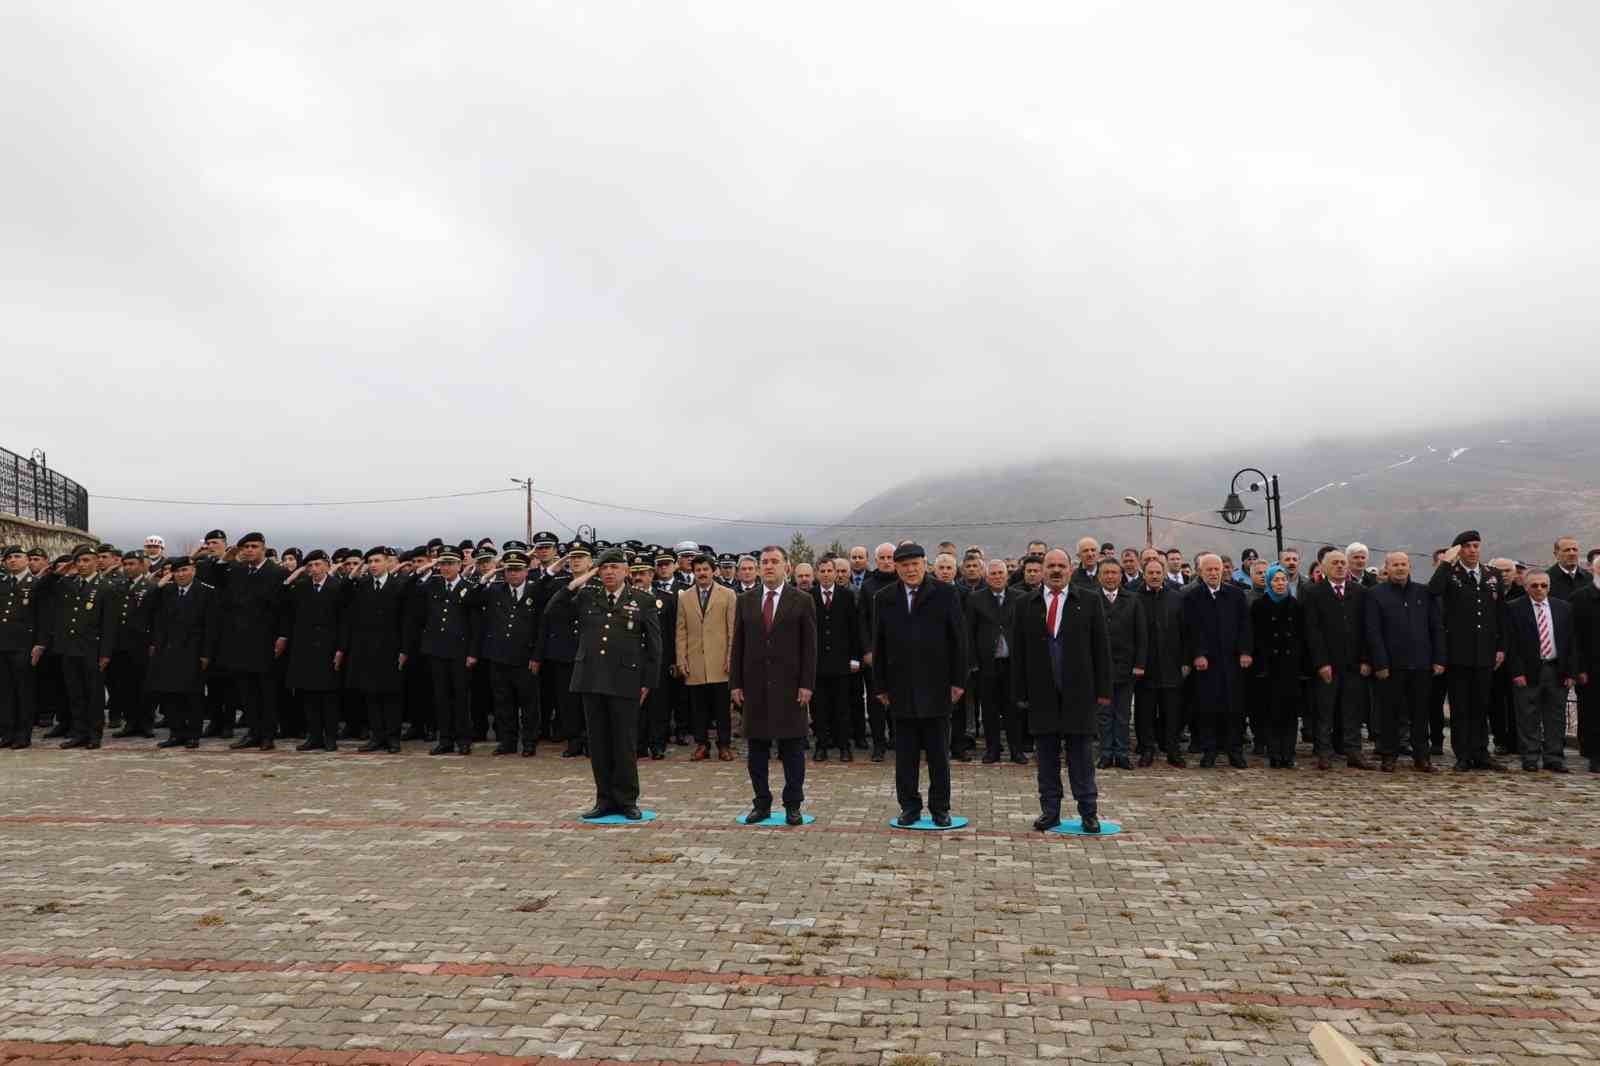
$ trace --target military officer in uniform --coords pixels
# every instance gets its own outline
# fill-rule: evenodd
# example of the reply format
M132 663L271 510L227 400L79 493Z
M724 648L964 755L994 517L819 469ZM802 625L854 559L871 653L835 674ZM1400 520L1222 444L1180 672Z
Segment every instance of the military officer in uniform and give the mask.
M26 554L21 546L11 545L1 551L3 570L0 574L0 748L25 748L30 745L35 713L34 668L43 651L35 653L38 614L33 594L35 579L28 571Z
M97 568L97 552L92 545L80 545L73 554L76 572L62 583L52 647L61 657L71 722L71 736L59 745L63 748L100 748L105 724L105 675L115 644L120 588L104 580Z
M580 757L584 754L585 730L582 702L570 684L579 642L579 620L575 602L569 597L556 602L557 593L572 579L589 571L592 555L590 546L579 541L568 545L536 592L536 602L541 605L542 613L535 648L535 659L540 680L541 703L555 718L554 731L567 741L562 758Z
M149 655L151 597L157 587L157 578L149 572L146 554L129 550L122 557L122 574L127 584L121 597L115 649L109 671L113 717L121 717L125 725L112 736L119 738L137 737L154 738L153 706L147 694L145 682Z
M411 613L412 631L406 647L418 650L427 659L432 685L437 738L431 755L470 754L472 737L468 672L476 661L472 654L472 612L465 602L472 588L462 575L460 550L444 545L434 559L418 567L419 580L411 587L415 608Z
M209 582L203 570L196 575L218 588L221 633L216 662L233 680L245 713L246 735L233 743L229 748L273 750L278 730L278 698L279 680L275 665L282 653L276 644L277 622L287 570L264 558L265 538L260 532L249 532L239 539L236 560L211 566ZM224 726L231 726L231 705L225 712Z
M287 686L299 694L307 723L306 740L296 747L296 751L337 750L341 698L341 673L345 658L340 642L344 579L332 572L329 556L319 548L308 553L302 565L289 577L281 619L279 644L287 644Z
M1478 769L1501 771L1508 769L1490 757L1487 718L1494 673L1505 661L1504 588L1499 574L1481 564L1481 537L1475 529L1460 533L1440 560L1427 588L1439 601L1445 633L1446 682L1450 709L1450 734L1458 773Z
M663 640L660 670L648 685L651 694L640 706L638 734L636 740L636 756L642 758L648 756L657 761L664 759L671 711L671 683L676 676L675 640L665 640L665 633L676 633L676 613L677 601L675 583L669 574L664 591L661 582L652 580L652 570L659 574L662 556L653 549L647 549L630 564L630 580L635 588L650 599L657 613ZM676 561L669 553L665 559L670 565Z
M736 588L735 581L737 572L738 558L735 554L725 552L717 555L717 575L716 580L727 588Z
M662 649L659 618L650 596L626 587L627 562L622 550L612 549L601 553L596 570L579 574L551 598L550 611L566 610L570 602L579 620L579 645L573 668L571 689L582 696L596 791L595 805L583 817L602 817L613 812L635 821L643 817L637 805L639 787L635 749L639 707L649 696L651 683L659 677Z
M529 558L524 550L507 546L497 578L479 585L468 597L469 604L480 613L476 627L476 670L488 674L493 702L496 755L514 754L519 750L524 757L534 757L541 725L540 696L534 653L540 614L529 578Z
M541 531L534 534L531 543L532 562L529 568L528 578L532 587L536 590L539 583L550 574L550 570L558 558L559 539L553 532ZM543 601L539 603L542 610Z

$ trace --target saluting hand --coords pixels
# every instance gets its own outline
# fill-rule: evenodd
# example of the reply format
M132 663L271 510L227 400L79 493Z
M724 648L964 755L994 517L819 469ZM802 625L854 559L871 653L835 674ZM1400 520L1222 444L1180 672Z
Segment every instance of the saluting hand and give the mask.
M1239 656L1239 664L1241 669L1249 669L1253 662L1253 657L1248 654L1243 654ZM1365 676L1367 667L1363 667L1363 676Z
M1499 669L1503 664L1505 660L1505 653L1502 651L1497 651L1495 655L1494 665L1494 669Z
M797 693L797 703L802 706L809 706L813 693L810 689L800 688Z
M641 705L645 702L649 694L650 689L646 687L641 687L639 701Z
M1196 671L1205 672L1209 666L1208 659L1204 656L1199 656L1194 659L1193 666Z
M742 707L744 700L744 694L742 688L736 688L731 691L730 695L731 701L735 707Z
M284 637L278 637L274 643L274 658L281 657L287 649L288 643L288 639Z
M342 650L339 650L334 653L333 662L333 667L336 672L341 669L344 659L344 654Z

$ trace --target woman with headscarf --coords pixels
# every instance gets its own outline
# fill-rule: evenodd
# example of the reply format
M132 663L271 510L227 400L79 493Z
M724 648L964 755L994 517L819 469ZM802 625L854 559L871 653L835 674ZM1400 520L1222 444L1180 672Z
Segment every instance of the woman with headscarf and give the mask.
M1303 609L1297 599L1289 595L1289 576L1281 565L1273 565L1266 571L1266 593L1251 605L1251 624L1256 644L1255 664L1260 672L1260 688L1268 730L1269 766L1273 768L1294 768L1297 720L1302 703L1301 687L1306 649Z

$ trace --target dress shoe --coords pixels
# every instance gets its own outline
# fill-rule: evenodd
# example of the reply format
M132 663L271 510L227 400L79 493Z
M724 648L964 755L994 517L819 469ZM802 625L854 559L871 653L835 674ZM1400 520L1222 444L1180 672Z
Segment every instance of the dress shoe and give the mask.
M920 812L907 809L903 809L896 819L896 824L903 827L909 827L915 825L920 818Z
M86 750L99 750L102 746L102 742L98 739L91 738L83 743L82 747Z
M1212 768L1216 766L1217 758L1216 753L1206 753L1202 755L1200 764L1201 768Z
M622 808L620 813L629 821L638 821L642 820L642 811L636 806L630 805Z
M259 742L255 737L248 734L235 740L228 745L229 750L241 750L256 747Z
M179 738L171 737L156 743L157 749L168 749L178 747L183 745L187 742Z
M986 751L981 760L982 764L996 764L1000 762L1001 757L998 752L994 752Z
M400 754L402 751L402 746L400 742L396 741L390 741L387 746L387 752L391 754Z
M1125 755L1119 757L1114 761L1117 768L1125 770L1130 770L1134 769L1133 762Z
M1181 754L1169 754L1167 757L1167 763L1174 768L1184 769L1188 766L1185 757Z
M308 739L295 747L295 751L302 752L320 750L323 746L321 739L313 740Z
M1522 764L1522 770L1527 773L1537 773L1540 768L1537 763L1529 764Z
M496 756L505 755L513 755L517 753L515 746L507 744L497 744L493 750L492 754Z
M1348 756L1346 760L1347 767L1360 770L1370 770L1374 769L1373 765L1360 754L1354 754Z
M328 739L324 746L326 751L332 753L336 753L339 749L337 741L333 739Z
M60 749L67 749L86 748L90 742L87 738L70 738L58 744Z
M1249 764L1242 752L1234 752L1229 754L1228 758L1229 764L1232 768L1239 769L1247 769Z
M1433 765L1430 760L1424 759L1414 761L1414 771L1422 773L1433 774L1438 772L1438 768Z
M597 819L602 818L612 813L610 808L598 803L591 808L581 813L579 817L585 819Z
M1086 834L1099 834L1101 831L1101 825L1096 814L1082 815L1080 822L1082 831Z
M951 826L952 822L949 812L936 812L932 814L932 820L935 826L941 828L947 828Z
M785 815L785 823L789 826L800 826L804 824L804 818L799 808L787 808Z
M717 759L724 762L734 761L734 756L731 747L723 746L719 746Z
M665 749L661 747L651 749L650 755L651 761L663 761L666 757ZM524 754L531 755L534 753L530 751Z
M11 738L7 737L8 738L0 738L0 749L5 749L13 747L13 742Z
M1327 755L1319 754L1316 759L1316 766L1318 770L1323 771L1331 769L1331 763Z
M853 756L850 748L848 746L841 749L839 755L839 761L846 763L853 761Z
M1021 752L1012 754L1010 761L1015 764L1020 765L1027 765L1028 761L1028 756Z
M569 741L566 747L561 754L561 758L572 758L581 757L583 753L581 742L575 741Z
M472 750L472 743L468 741L462 741L457 744L456 749L458 754L465 756L470 755Z
M1386 773L1394 773L1396 765L1396 760L1394 756L1386 755L1381 757L1380 762L1380 771Z
M375 740L371 740L357 748L358 753L372 753L386 750L388 745Z
M1478 768L1494 772L1509 772L1510 768L1504 764L1492 758L1479 759L1477 763Z
M1458 759L1452 768L1454 772L1461 773L1469 772L1476 769L1475 765L1470 761Z
M14 750L21 750L31 747L31 738L20 738L12 741L10 746Z
M1032 824L1034 830L1042 832L1047 831L1061 824L1061 820L1059 816L1046 813L1036 818Z
M821 763L826 762L828 758L827 749L819 745L814 752L813 757L814 762Z
M430 749L429 754L434 756L451 754L454 753L454 745L450 742L440 741Z
M742 820L746 825L757 824L764 821L769 817L771 812L769 808L762 808L757 806L752 808L744 817Z
M1107 755L1103 755L1097 762L1096 768L1102 770L1111 768L1114 764L1111 756Z
M1147 768L1152 766L1154 761L1154 754L1150 752L1140 753L1136 764L1140 768Z
M1568 768L1563 764L1552 763L1545 765L1544 769L1550 772L1561 774L1566 774L1570 772Z
M707 745L697 745L690 757L690 761L705 761L709 756Z
M870 757L870 761L877 763L882 763L885 759L885 750L882 746L874 745L871 750Z

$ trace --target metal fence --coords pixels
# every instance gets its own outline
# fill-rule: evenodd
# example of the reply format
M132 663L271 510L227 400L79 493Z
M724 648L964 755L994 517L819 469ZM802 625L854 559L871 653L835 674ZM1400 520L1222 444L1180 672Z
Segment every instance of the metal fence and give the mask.
M0 447L0 510L37 522L83 530L88 530L88 493L80 484L48 468L41 453L27 458Z

